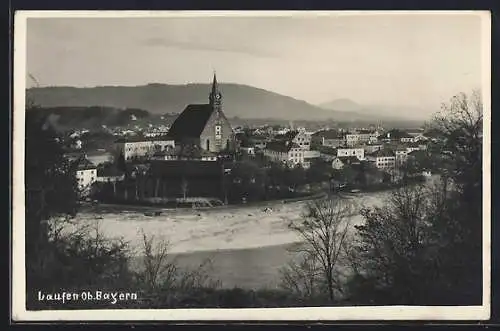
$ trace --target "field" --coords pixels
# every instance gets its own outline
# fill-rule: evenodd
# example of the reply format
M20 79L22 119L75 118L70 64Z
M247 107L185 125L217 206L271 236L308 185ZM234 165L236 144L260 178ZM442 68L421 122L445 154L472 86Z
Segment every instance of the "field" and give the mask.
M210 275L214 278L220 279L224 287L238 286L252 288L258 286L275 287L279 271L293 255L287 248L300 243L298 235L288 228L290 220L301 218L305 208L306 202L283 203L279 201L255 206L226 207L209 210L180 209L176 210L163 210L160 216L145 216L146 208L106 206L98 206L80 213L75 220L79 224L98 225L101 232L108 238L122 238L128 242L135 253L137 262L140 257L142 232L159 239L168 241L171 255L181 267L192 268L209 258L212 262L212 270ZM352 201L358 210L361 206L371 206L382 203L387 192L381 193L351 194L342 196ZM362 221L360 215L354 215L351 219L351 224L358 224Z

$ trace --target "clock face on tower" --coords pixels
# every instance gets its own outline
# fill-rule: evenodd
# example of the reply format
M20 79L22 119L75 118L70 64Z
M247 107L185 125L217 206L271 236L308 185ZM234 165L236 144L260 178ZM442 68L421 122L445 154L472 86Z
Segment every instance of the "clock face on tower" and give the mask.
M220 100L221 98L221 94L219 93L218 92L215 96L216 100Z

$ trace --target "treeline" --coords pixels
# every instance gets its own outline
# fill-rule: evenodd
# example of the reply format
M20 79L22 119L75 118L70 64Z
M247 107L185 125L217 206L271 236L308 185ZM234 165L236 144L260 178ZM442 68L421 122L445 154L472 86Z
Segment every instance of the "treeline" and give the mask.
M146 110L133 108L129 108L121 109L110 107L93 106L87 107L70 107L63 106L59 107L33 107L29 109L29 113L38 113L37 116L46 117L51 121L53 127L59 130L78 129L91 129L89 130L101 129L103 124L109 127L124 126L135 124L142 124L146 121L170 123L174 120L176 115L169 114L163 116L163 121L159 115L154 115Z
M117 308L246 307L264 307L346 305L477 305L482 301L482 104L478 94L461 94L451 100L436 117L432 124L446 138L441 148L449 152L439 181L430 186L405 186L395 191L381 207L361 209L364 224L355 226L351 223L352 215L359 213L360 209L349 200L336 197L312 201L299 220L288 225L302 237L303 244L295 259L282 268L281 288L270 290L223 289L219 281L209 278L209 261L191 270L180 270L168 253L168 238L144 236L139 263L126 242L104 238L98 228L72 223L72 218L77 212L75 179L49 126L27 115L26 160L26 263L27 304L29 309L47 309L47 302L37 301L37 291L86 290L98 288L104 291L122 290L139 292L139 301L105 306ZM82 308L80 301L77 306L55 304L57 308ZM86 308L102 308L96 304Z

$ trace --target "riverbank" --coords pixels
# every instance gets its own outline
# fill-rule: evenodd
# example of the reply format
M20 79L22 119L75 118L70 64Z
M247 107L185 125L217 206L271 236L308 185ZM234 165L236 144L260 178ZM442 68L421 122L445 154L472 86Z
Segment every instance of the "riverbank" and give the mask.
M132 249L140 248L142 244L142 232L149 236L154 236L159 239L169 241L172 253L179 253L225 249L237 249L254 248L293 243L298 241L298 235L288 228L288 224L293 220L301 219L308 201L284 203L276 202L265 205L253 206L244 206L199 210L186 209L164 210L161 215L152 217L144 215L143 211L132 208L125 210L109 206L97 207L90 211L79 213L74 220L77 225L98 223L100 232L108 238L121 238L130 243ZM342 195L346 199L350 199L358 211L363 206L372 206L381 203L388 192L383 193ZM353 215L352 224L359 224L362 220L360 215Z
M142 233L157 240L166 240L169 244L169 253L179 267L185 269L197 268L204 260L211 260L211 268L206 272L210 278L220 280L224 288L240 287L247 288L276 288L280 278L280 271L295 255L287 250L300 242L300 236L289 228L290 221L301 220L306 209L307 201L300 201L284 203L276 201L265 205L229 206L222 208L203 210L182 209L162 211L161 216L147 217L143 210L134 210L105 206L97 206L91 211L79 213L75 219L75 224L97 224L102 235L109 238L122 239L128 242L133 256L132 268L137 268L142 254ZM341 194L338 197L350 200L357 211L363 206L368 207L382 204L389 192ZM350 218L351 226L362 224L363 218L357 213Z
M174 262L180 269L189 270L201 265L205 262L210 261L204 270L206 274L210 279L219 281L222 288L232 288L237 287L247 289L273 289L278 288L280 277L280 269L296 256L292 249L300 245L300 242L253 248L208 250L184 253L176 253L169 255L169 261ZM133 257L131 267L135 269L139 268L142 257Z

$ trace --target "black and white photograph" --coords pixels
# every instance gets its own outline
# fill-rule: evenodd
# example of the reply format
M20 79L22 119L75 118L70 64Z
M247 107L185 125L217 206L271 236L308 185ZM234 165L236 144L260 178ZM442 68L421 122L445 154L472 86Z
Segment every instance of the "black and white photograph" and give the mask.
M12 312L14 320L382 320L487 320L490 316L490 139L491 95L490 14L486 11L291 11L158 11L20 11L15 13L14 57L12 275Z

